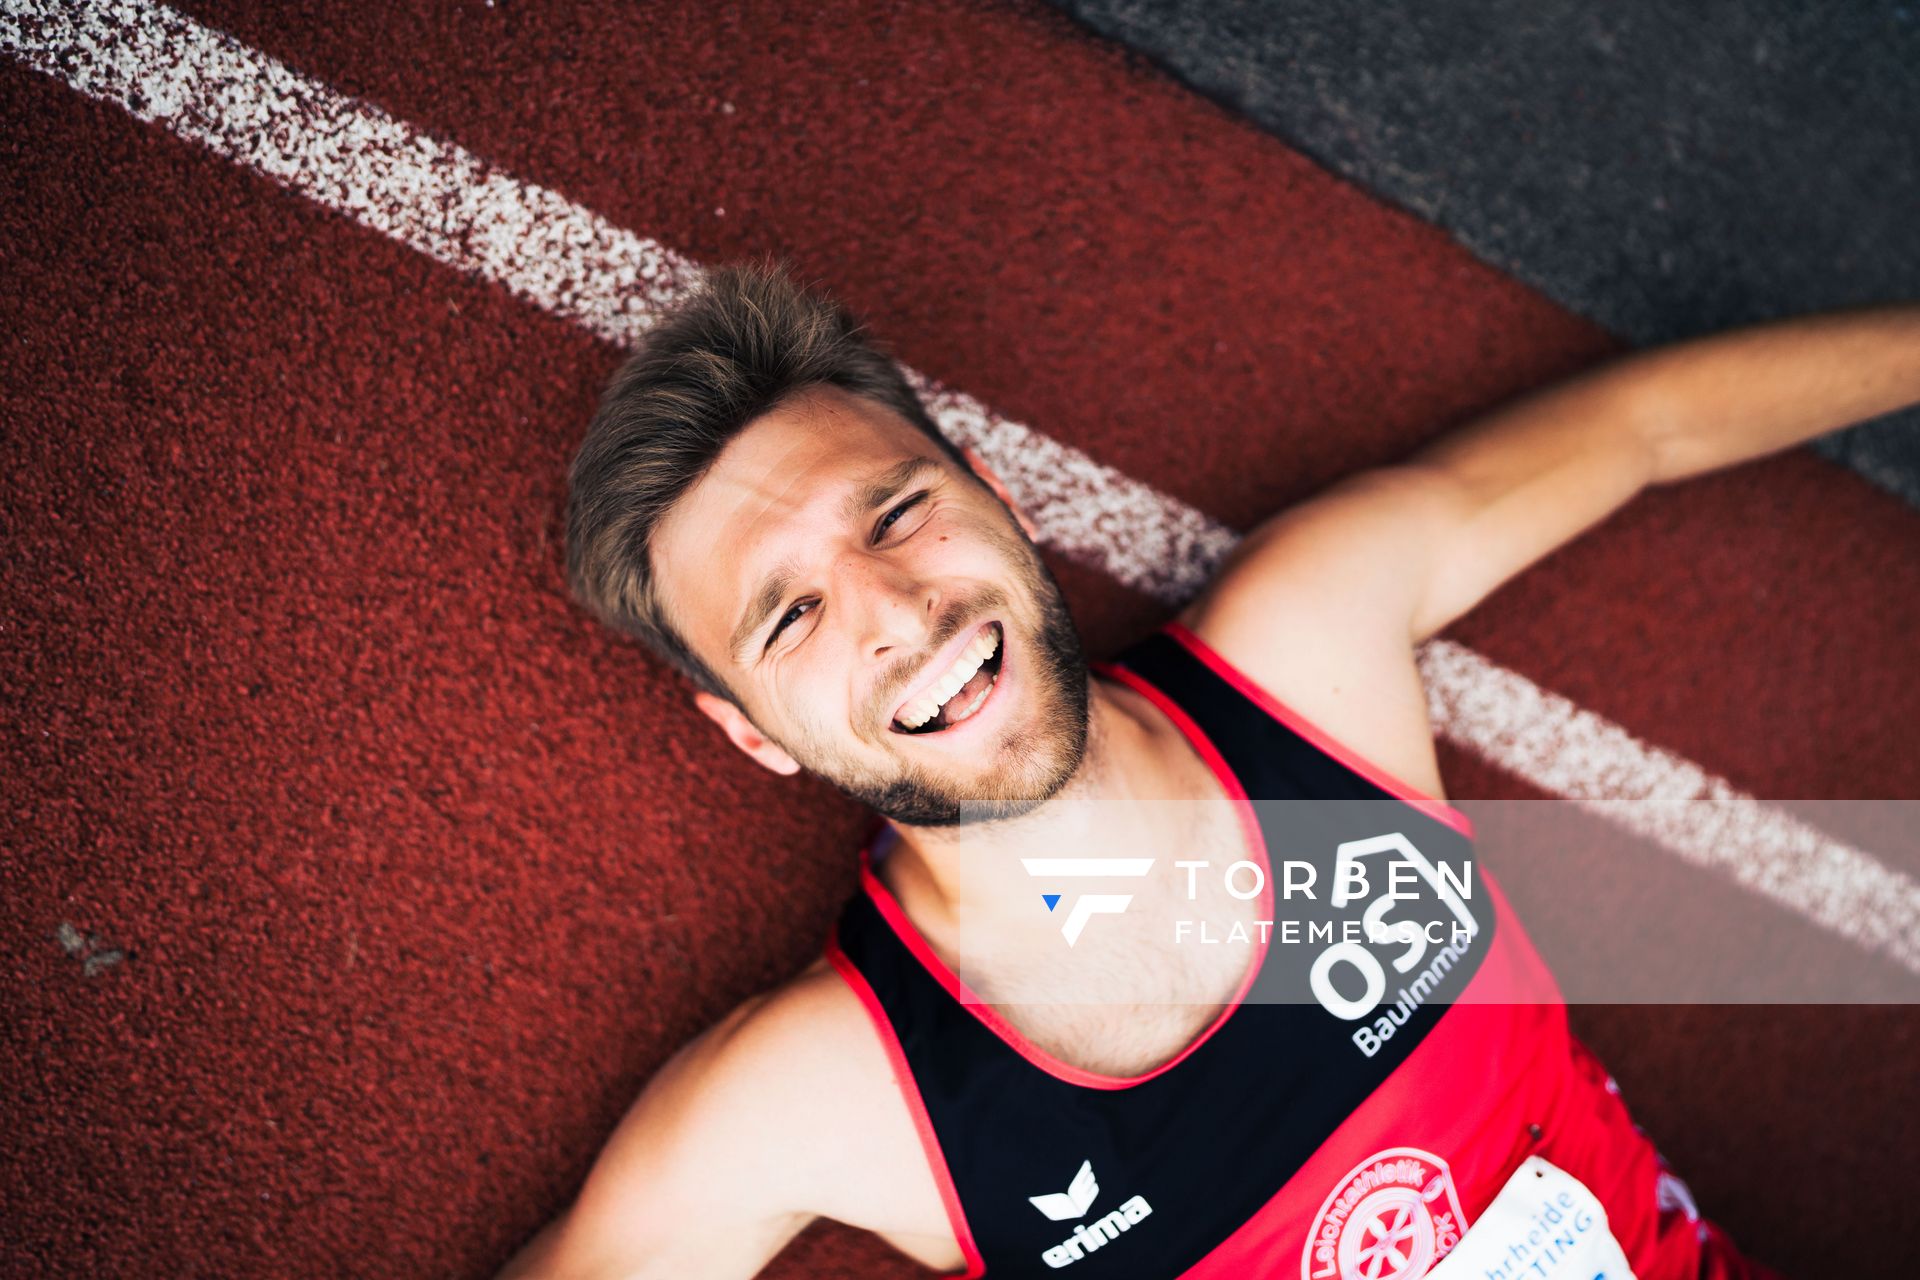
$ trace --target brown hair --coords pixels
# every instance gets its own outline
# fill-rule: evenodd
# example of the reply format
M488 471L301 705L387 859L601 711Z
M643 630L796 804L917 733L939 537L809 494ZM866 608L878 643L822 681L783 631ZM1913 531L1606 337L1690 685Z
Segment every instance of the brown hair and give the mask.
M610 628L638 638L703 690L739 705L732 691L692 650L667 618L649 555L653 532L666 512L701 478L733 436L786 398L807 386L828 383L893 410L933 439L963 468L965 459L933 422L898 366L867 337L865 325L822 291L795 283L786 262L723 265L705 272L703 283L657 322L610 380L570 467L566 529L568 582L574 598Z

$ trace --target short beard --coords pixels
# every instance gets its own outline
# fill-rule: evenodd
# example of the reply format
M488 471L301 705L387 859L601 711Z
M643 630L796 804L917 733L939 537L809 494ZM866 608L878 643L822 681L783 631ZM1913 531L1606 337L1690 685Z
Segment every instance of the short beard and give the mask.
M1036 664L1028 669L1047 704L1038 724L1018 732L995 752L1004 767L1000 777L990 780L981 794L956 795L953 788L929 779L918 766L878 788L836 783L843 792L900 825L946 828L1018 818L1043 805L1067 785L1084 760L1088 733L1089 673L1077 630L1051 571L1035 556L1033 561L1045 584L1033 593L1041 604L1042 618ZM1045 770L1038 779L1019 784L1029 769L1038 766Z
M903 773L884 780L862 776L861 770L822 759L814 764L783 742L788 753L853 799L898 824L921 827L952 827L1023 817L1061 791L1082 765L1088 739L1090 675L1079 635L1058 582L1031 542L1016 534L1004 542L1042 616L1038 644L1022 674L1039 696L1043 712L1036 725L1020 730L1003 743L990 747L1001 767L997 776L982 784L983 792L962 794L915 763L903 766ZM1043 770L1037 779L1025 776L1035 767Z

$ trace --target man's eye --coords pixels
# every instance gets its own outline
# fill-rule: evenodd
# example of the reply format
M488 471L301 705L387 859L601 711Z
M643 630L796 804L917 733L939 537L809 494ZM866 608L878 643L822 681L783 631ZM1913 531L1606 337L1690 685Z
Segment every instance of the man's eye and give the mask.
M812 601L802 601L793 606L780 620L768 638L768 645L771 645L788 625L797 619L803 606L808 606L816 603Z
M916 506L928 496L927 492L923 491L904 502L886 514L876 528L874 538L875 544L885 534L895 520Z
M928 491L922 491L888 512L877 525L873 537L873 542L877 544L897 519L905 514L929 496ZM768 636L767 646L771 646L788 626L800 616L803 608L817 605L818 601L802 601L793 606L779 621Z

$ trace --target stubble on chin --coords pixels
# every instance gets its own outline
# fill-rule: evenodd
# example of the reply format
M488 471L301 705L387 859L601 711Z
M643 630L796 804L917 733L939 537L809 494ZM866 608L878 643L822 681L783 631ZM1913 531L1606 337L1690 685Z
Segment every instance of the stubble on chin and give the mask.
M898 746L884 748L897 766L887 774L828 745L825 736L802 724L797 744L779 743L790 755L854 800L901 825L943 827L1021 816L1044 804L1068 784L1085 758L1088 735L1089 674L1080 639L1058 583L1034 547L1009 520L1006 527L983 531L1020 579L1041 618L1037 633L1020 637L1028 662L1026 682L1039 693L1039 706L1030 723L1011 727L979 754L991 767L984 776L969 781L934 775L929 765L906 758Z
M975 781L931 777L923 764L905 761L901 775L881 785L860 789L841 788L886 817L906 825L949 826L1014 818L1029 813L1057 795L1075 775L1084 759L1088 735L1088 679L1076 636L1069 632L1064 645L1057 634L1044 635L1027 649L1045 666L1029 677L1044 692L1033 722L1004 730L999 740L980 753L980 760L991 762L991 772Z

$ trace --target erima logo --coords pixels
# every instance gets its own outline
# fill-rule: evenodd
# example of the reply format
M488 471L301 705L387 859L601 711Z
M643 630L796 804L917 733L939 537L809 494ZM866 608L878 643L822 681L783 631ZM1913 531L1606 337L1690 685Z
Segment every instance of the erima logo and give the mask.
M1144 877L1156 860L1149 858L1022 858L1023 864L1031 876L1047 880L1095 877ZM1092 916L1105 913L1117 914L1123 912L1131 901L1131 894L1084 894L1075 898L1062 927L1062 933L1070 946L1074 945ZM1041 894L1049 911L1054 911L1061 899L1061 893Z
M1071 1236L1062 1242L1043 1251L1042 1258L1051 1268L1065 1267L1106 1245L1153 1212L1143 1197L1135 1195L1093 1223L1076 1225ZM1031 1203L1050 1220L1061 1221L1084 1217L1100 1191L1089 1160L1083 1162L1065 1192L1029 1197Z
M1098 1194L1098 1185L1089 1159L1082 1164L1065 1193L1053 1193L1029 1198L1031 1203L1052 1221L1063 1221L1084 1216Z

